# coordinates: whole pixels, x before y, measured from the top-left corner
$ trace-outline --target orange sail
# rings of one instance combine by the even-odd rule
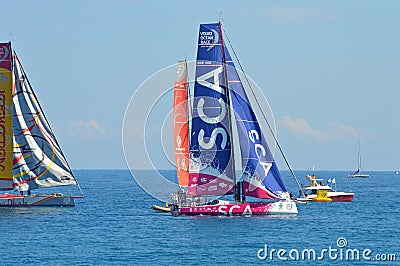
[[[174,148],[176,167],[179,185],[182,187],[188,187],[189,171],[189,158],[188,117],[188,109],[187,76],[187,65],[186,61],[178,61],[175,81],[174,86],[174,94],[173,117],[174,144]]]

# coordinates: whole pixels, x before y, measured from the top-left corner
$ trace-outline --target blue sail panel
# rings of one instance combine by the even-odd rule
[[[243,86],[236,69],[227,49],[225,47],[225,53],[227,65],[227,72],[230,96],[231,96],[231,102],[235,115],[241,152],[243,172],[243,186],[245,195],[260,198],[269,198],[273,199],[282,197],[287,191],[280,174],[279,170],[267,143],[256,116],[251,106]]]
[[[196,66],[196,78],[194,88],[194,93],[192,117],[192,124],[190,140],[190,167],[188,193],[191,196],[202,195],[221,195],[233,192],[233,165],[231,155],[231,144],[229,120],[229,114],[227,106],[226,83],[223,67],[222,36],[218,22],[213,24],[201,24],[199,32],[197,57]]]

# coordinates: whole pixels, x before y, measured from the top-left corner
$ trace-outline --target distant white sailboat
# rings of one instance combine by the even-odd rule
[[[360,146],[360,142],[358,138],[358,167],[357,171],[353,173],[348,175],[349,178],[370,178],[370,176],[368,174],[364,173],[361,172],[361,157]]]

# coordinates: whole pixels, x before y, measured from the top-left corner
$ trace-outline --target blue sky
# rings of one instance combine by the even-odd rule
[[[189,59],[195,58],[198,23],[217,21],[221,11],[224,26],[246,72],[254,79],[266,96],[275,116],[279,140],[293,168],[307,169],[314,165],[319,169],[356,169],[357,134],[361,136],[363,165],[366,170],[393,170],[400,167],[399,149],[400,145],[400,113],[398,105],[400,93],[400,49],[399,18],[400,2],[396,1],[205,1],[198,2],[188,1],[9,1],[2,3],[2,11],[0,39],[6,41],[11,39],[72,168],[126,168],[121,139],[123,118],[130,98],[138,86],[151,75],[185,57]],[[167,164],[159,166],[167,168]]]

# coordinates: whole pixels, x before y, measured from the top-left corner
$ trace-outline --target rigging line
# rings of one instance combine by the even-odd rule
[[[299,188],[301,192],[302,196],[306,197],[305,196],[303,190],[299,182],[290,165],[278,141],[276,136],[273,131],[271,126],[267,119],[261,106],[255,94],[248,78],[244,71],[244,70],[237,55],[227,34],[225,28],[223,28],[225,35],[237,61],[240,68],[240,69],[244,75],[244,76],[252,94],[265,120],[278,148],[282,155],[285,161],[285,162],[289,169]]]

